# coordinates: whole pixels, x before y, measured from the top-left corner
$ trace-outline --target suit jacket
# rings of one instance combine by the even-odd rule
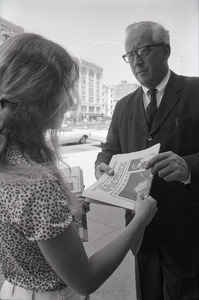
[[[107,136],[107,140],[97,158],[96,165],[103,162],[108,164],[113,154],[132,152],[142,150],[151,146],[157,143],[161,143],[160,152],[172,151],[184,158],[191,170],[191,185],[186,185],[177,181],[168,183],[156,176],[154,177],[151,190],[151,194],[158,202],[158,211],[154,219],[147,227],[151,227],[150,234],[155,235],[157,243],[163,248],[168,260],[167,262],[175,265],[179,272],[187,272],[188,270],[199,269],[199,78],[180,76],[172,72],[159,108],[150,131],[149,132],[143,101],[143,94],[141,86],[134,92],[128,95],[117,102]]]

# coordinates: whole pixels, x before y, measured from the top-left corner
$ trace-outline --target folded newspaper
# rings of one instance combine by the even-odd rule
[[[77,167],[65,168],[60,168],[63,175],[66,180],[68,186],[72,193],[73,193],[76,195],[81,195],[84,189],[83,173],[80,167],[78,165]],[[84,209],[83,210],[83,214],[82,212],[81,218],[78,218],[79,228],[78,227],[79,233],[79,234],[83,242],[87,242],[88,241],[88,237],[87,220],[86,213]]]
[[[109,165],[114,171],[114,175],[110,176],[106,174],[104,174],[93,184],[84,191],[82,195],[87,198],[88,198],[91,203],[106,204],[120,207],[132,210],[134,210],[134,206],[138,193],[141,192],[146,196],[149,196],[153,176],[150,169],[146,170],[145,167],[146,164],[151,158],[159,153],[160,144],[156,144],[156,145],[141,151],[124,154],[118,154],[113,156],[111,160]]]

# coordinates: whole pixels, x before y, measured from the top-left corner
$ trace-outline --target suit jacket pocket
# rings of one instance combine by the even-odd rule
[[[188,124],[194,123],[194,121],[190,116],[186,115],[178,117],[175,117],[175,125],[176,127],[181,126],[190,125]]]

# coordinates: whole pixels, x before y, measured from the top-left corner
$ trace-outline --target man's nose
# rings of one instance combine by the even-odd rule
[[[134,55],[133,65],[135,65],[135,66],[139,64],[143,63],[143,61],[141,57],[137,54]]]

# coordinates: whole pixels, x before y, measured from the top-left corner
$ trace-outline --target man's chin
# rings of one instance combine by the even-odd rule
[[[146,78],[141,77],[137,77],[138,82],[143,86],[148,87],[148,80],[146,80]]]

